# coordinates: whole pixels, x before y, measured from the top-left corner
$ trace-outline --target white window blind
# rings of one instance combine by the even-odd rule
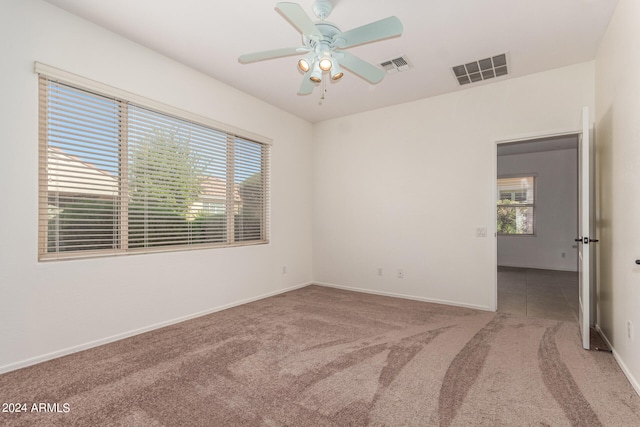
[[[40,192],[39,213],[40,259],[67,258],[232,245],[268,243],[269,146],[238,135],[120,98],[102,94],[40,75]]]
[[[520,176],[512,177],[498,178],[497,185],[497,230],[499,234],[528,235],[534,235],[535,181],[535,176]]]

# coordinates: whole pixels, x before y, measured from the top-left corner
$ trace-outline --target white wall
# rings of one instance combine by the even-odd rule
[[[535,205],[535,236],[498,236],[498,265],[503,266],[534,268],[569,271],[577,271],[577,247],[574,240],[577,236],[577,193],[578,189],[577,176],[577,149],[569,149],[543,152],[498,156],[498,175],[536,174]]]
[[[0,181],[3,189],[0,228],[0,372],[11,369],[137,330],[308,283],[311,279],[311,124],[295,117],[39,0],[3,0],[0,15],[0,143]],[[37,262],[37,200],[38,136],[37,76],[31,71],[35,60],[271,138],[274,142],[272,152],[271,244],[258,246],[43,263]],[[281,275],[282,265],[287,265],[287,275]]]
[[[598,217],[600,273],[598,295],[598,324],[612,345],[615,355],[636,389],[640,394],[640,266],[635,264],[635,260],[640,259],[640,80],[636,71],[640,68],[640,3],[636,0],[620,0],[605,36],[600,46],[596,60],[596,105],[597,195],[599,207]],[[633,323],[633,336],[630,340],[627,335],[627,321]]]
[[[581,107],[594,105],[594,63],[589,62],[524,77],[505,81],[392,107],[327,121],[315,125],[313,155],[314,170],[313,227],[313,275],[316,282],[374,292],[386,293],[487,309],[495,308],[495,272],[496,268],[495,213],[496,141],[580,130]],[[475,237],[477,227],[487,227],[489,237]],[[395,276],[398,268],[404,269],[405,276],[402,280]],[[377,276],[377,268],[383,268],[383,276]]]

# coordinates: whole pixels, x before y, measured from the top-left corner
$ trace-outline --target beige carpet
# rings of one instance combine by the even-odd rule
[[[27,404],[27,413],[0,413],[0,426],[358,426],[640,426],[640,400],[609,353],[581,350],[576,323],[547,321],[311,286],[0,376],[0,401]],[[49,403],[41,408],[60,412],[32,412],[34,403]]]

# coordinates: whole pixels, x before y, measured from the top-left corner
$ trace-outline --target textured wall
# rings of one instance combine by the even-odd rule
[[[583,105],[593,108],[594,86],[594,63],[588,62],[576,65],[392,107],[315,124],[313,155],[314,169],[314,279],[319,282],[365,290],[488,309],[495,308],[496,243],[493,237],[495,221],[496,141],[579,131]],[[488,237],[476,237],[476,228],[486,228]],[[397,269],[404,269],[404,279],[397,278]],[[378,268],[383,268],[383,276],[378,275]]]
[[[498,236],[498,265],[570,271],[577,271],[577,248],[574,240],[577,236],[578,201],[577,196],[578,189],[577,176],[577,149],[502,156],[498,157],[498,176],[505,175],[534,173],[536,177],[535,228],[535,236]]]
[[[0,178],[4,184],[0,237],[0,371],[181,318],[303,284],[311,281],[311,154],[312,126],[306,122],[74,16],[44,2],[35,0],[3,2],[0,18],[0,55],[2,59],[0,86],[0,142],[3,153],[0,157]],[[44,263],[37,262],[37,185],[38,135],[37,76],[32,72],[34,60],[273,139],[272,157],[271,244],[258,246]],[[286,276],[281,273],[284,264],[288,267]]]
[[[640,395],[640,268],[634,261],[640,258],[640,119],[640,81],[635,73],[628,71],[640,68],[640,2],[633,0],[621,0],[599,49],[596,62],[596,133],[598,215],[600,272],[598,295],[598,323],[614,348],[614,353]],[[632,322],[633,338],[628,338],[628,322]]]

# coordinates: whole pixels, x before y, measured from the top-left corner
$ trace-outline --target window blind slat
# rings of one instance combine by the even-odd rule
[[[39,231],[41,259],[60,259],[126,253],[188,249],[197,246],[213,247],[267,242],[268,146],[159,111],[48,79],[41,75],[39,97],[41,104],[39,129],[41,134]]]

